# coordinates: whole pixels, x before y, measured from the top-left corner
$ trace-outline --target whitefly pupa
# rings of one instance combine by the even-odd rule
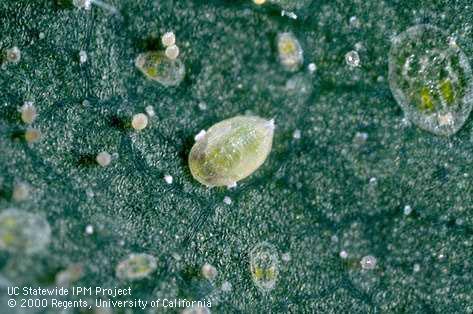
[[[46,246],[50,243],[51,235],[51,230],[48,221],[41,215],[15,209],[8,209],[0,213],[0,250],[4,250],[13,253],[19,253],[32,254],[44,250]]]
[[[473,76],[468,59],[452,37],[439,28],[426,24],[412,27],[394,38],[389,55],[389,81],[392,93],[397,102],[403,110],[407,118],[419,127],[435,134],[448,136],[457,132],[465,122],[469,115],[473,104]]]
[[[237,116],[232,118],[224,120],[214,125],[201,135],[196,137],[196,142],[192,148],[188,160],[191,173],[196,180],[205,185],[210,187],[217,186],[235,186],[237,182],[249,176],[261,166],[267,158],[271,150],[274,130],[274,120],[268,120],[254,116]]]
[[[275,287],[278,278],[279,272],[279,260],[277,251],[275,247],[271,244],[267,242],[261,242],[252,249],[249,254],[250,258],[250,270],[253,281],[258,288],[264,292],[271,290]]]
[[[116,267],[116,276],[120,279],[136,280],[145,278],[155,271],[157,267],[157,261],[155,257],[151,255],[143,253],[138,254],[131,254],[126,258],[118,263]]]
[[[279,55],[279,59],[284,68],[289,71],[294,72],[300,69],[304,61],[302,48],[299,42],[295,36],[292,33],[286,32],[277,35],[277,47]]]
[[[180,59],[174,59],[167,57],[164,52],[152,51],[139,54],[135,61],[135,66],[149,79],[156,81],[165,86],[176,86],[181,83],[185,76],[185,67],[183,63]]]

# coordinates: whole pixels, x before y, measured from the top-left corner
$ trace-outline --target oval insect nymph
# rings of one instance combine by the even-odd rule
[[[275,126],[273,120],[267,120],[253,116],[236,116],[213,125],[205,134],[196,138],[196,142],[191,151],[189,157],[189,167],[194,178],[201,183],[207,186],[234,186],[236,182],[249,176],[264,163],[271,149],[272,145],[273,134]]]
[[[180,59],[171,59],[162,52],[147,52],[139,55],[135,61],[136,66],[144,75],[150,79],[158,82],[165,86],[176,86],[180,84],[184,78],[185,74],[185,67]]]
[[[294,72],[300,69],[304,61],[302,48],[299,42],[295,36],[291,33],[280,33],[277,37],[277,47],[279,55],[280,62],[284,67],[287,71]]]
[[[448,136],[457,132],[465,122],[472,109],[473,101],[473,74],[467,57],[456,43],[454,39],[442,30],[433,26],[425,24],[412,27],[402,33],[394,39],[389,55],[389,81],[392,92],[396,100],[403,110],[407,118],[419,127],[435,134]]]
[[[116,268],[116,276],[120,279],[136,280],[145,278],[155,271],[157,267],[157,261],[155,257],[151,255],[143,253],[138,254],[131,254],[126,258],[124,260],[120,261]]]
[[[47,220],[41,215],[15,209],[8,209],[0,213],[0,251],[4,250],[13,253],[20,253],[31,254],[43,251],[50,242],[51,236],[51,229]]]
[[[250,252],[250,270],[252,278],[255,284],[261,291],[266,292],[273,289],[275,287],[279,272],[279,262],[277,250],[274,246],[267,242],[261,242],[253,248]]]

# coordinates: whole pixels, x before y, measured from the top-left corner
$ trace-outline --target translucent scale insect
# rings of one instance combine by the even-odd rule
[[[473,98],[472,72],[467,58],[453,39],[440,29],[430,25],[420,25],[409,28],[394,39],[389,55],[389,81],[392,93],[408,119],[421,128],[438,135],[452,135],[460,129],[468,117],[472,108]]]
[[[279,262],[277,250],[274,246],[267,242],[261,242],[253,248],[250,252],[250,270],[252,277],[253,281],[257,287],[261,290],[265,292],[271,290],[275,287],[278,278],[279,272]]]
[[[146,277],[156,270],[157,266],[157,262],[155,257],[148,254],[143,253],[139,254],[131,254],[126,258],[119,263],[116,268],[116,276],[121,279],[126,279],[133,280],[142,279]]]
[[[135,61],[136,66],[144,75],[150,79],[158,82],[165,86],[176,86],[180,84],[184,78],[185,74],[185,67],[180,59],[174,59],[167,57],[164,52],[152,51],[154,52],[146,52],[138,55]]]
[[[189,155],[189,167],[194,178],[201,183],[207,186],[234,186],[236,182],[249,176],[264,163],[272,147],[273,132],[275,127],[273,120],[267,120],[254,116],[236,116],[236,117],[224,120],[212,126],[207,132],[199,133],[202,136],[197,136],[195,145],[193,146]]]
[[[51,231],[50,226],[46,219],[40,215],[22,211],[15,209],[8,209],[0,213],[0,250],[5,250],[14,253],[21,253],[30,254],[38,252],[44,249],[49,244],[51,236]]]
[[[284,66],[285,69],[292,72],[296,71],[300,69],[304,61],[303,56],[303,51],[301,46],[299,42],[295,36],[291,33],[286,32],[278,34],[277,39],[277,48],[278,50],[280,63]]]

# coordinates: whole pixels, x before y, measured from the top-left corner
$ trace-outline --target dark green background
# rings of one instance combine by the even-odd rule
[[[377,1],[301,1],[294,7],[297,20],[279,16],[281,8],[275,5],[256,6],[250,1],[112,1],[124,17],[120,19],[95,6],[90,12],[73,8],[63,1],[27,0],[0,1],[0,50],[17,45],[23,53],[20,64],[5,64],[0,71],[0,210],[12,207],[46,215],[53,232],[51,245],[42,253],[32,256],[0,254],[1,275],[15,285],[52,285],[56,273],[73,263],[83,263],[85,274],[77,285],[113,287],[130,285],[115,278],[114,266],[131,252],[146,252],[158,258],[158,270],[148,279],[131,284],[136,298],[175,298],[199,299],[217,295],[211,313],[265,313],[269,312],[330,313],[471,313],[473,309],[473,209],[472,128],[471,117],[457,134],[449,138],[436,136],[408,124],[391,94],[387,78],[390,38],[413,25],[429,23],[457,37],[457,42],[471,61],[473,57],[473,7],[470,1]],[[273,149],[267,163],[234,190],[204,188],[191,177],[186,158],[196,133],[219,121],[246,112],[275,120],[277,126]],[[179,88],[167,88],[145,78],[132,64],[139,53],[156,47],[162,33],[174,30],[188,74]],[[250,280],[248,253],[260,240],[272,243],[280,254],[289,253],[292,260],[280,263],[280,277],[274,290],[263,295]],[[277,33],[293,31],[304,49],[305,67],[297,73],[287,73],[278,62],[275,42]],[[27,100],[34,101],[40,115],[33,125],[44,133],[41,141],[30,146],[14,136],[25,129],[16,110]],[[157,113],[146,130],[137,134],[119,125],[151,104]],[[10,197],[15,181],[32,185],[31,199],[15,204]],[[86,161],[103,150],[120,155],[109,168],[103,168]],[[361,68],[349,69],[343,57],[360,42]],[[200,267],[208,261],[220,271],[214,284],[200,277]],[[358,262],[364,255],[377,257],[377,269],[363,272]],[[353,140],[357,131],[369,134],[366,143],[358,146]],[[81,66],[78,59],[79,50],[88,52],[89,61]],[[232,292],[219,291],[224,281],[232,283]],[[89,223],[96,229],[91,237],[83,231]],[[306,70],[310,61],[318,66],[314,75]],[[175,183],[167,185],[162,176],[172,174]],[[287,88],[287,80],[296,80],[298,89]],[[359,19],[359,28],[349,24],[352,15]],[[291,137],[297,128],[303,133],[299,141]],[[402,213],[406,204],[414,209],[408,217]],[[230,206],[221,201],[227,195],[234,200]],[[350,255],[345,261],[339,257],[341,249]],[[206,104],[207,110],[199,110],[199,103]]]

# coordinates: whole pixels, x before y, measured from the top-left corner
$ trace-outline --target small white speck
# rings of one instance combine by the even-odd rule
[[[194,138],[195,141],[197,142],[201,140],[205,137],[206,132],[205,130],[201,130]]]
[[[226,281],[222,283],[221,290],[224,292],[228,292],[232,290],[232,284],[230,282]]]
[[[237,182],[233,182],[226,187],[229,189],[236,188],[237,186]]]
[[[95,192],[94,194],[93,190],[89,189],[87,189],[86,192],[87,197],[92,198],[95,196]]]
[[[41,133],[38,129],[32,128],[28,128],[25,133],[25,140],[30,144],[36,142],[41,139],[42,134]]]
[[[165,174],[164,179],[167,184],[172,184],[173,182],[173,177],[170,175],[166,175]]]
[[[86,234],[90,235],[93,234],[94,230],[93,226],[91,225],[87,225],[85,230]]]
[[[420,270],[420,265],[418,264],[414,264],[413,269],[414,272],[419,272]]]
[[[167,47],[171,46],[175,44],[175,39],[176,41],[175,34],[172,32],[166,32],[166,33],[162,35],[161,39],[162,43],[165,47]]]
[[[356,67],[360,66],[360,59],[358,53],[355,51],[349,51],[345,56],[346,63],[351,67]]]
[[[292,19],[297,19],[297,15],[293,12],[289,11],[290,12],[283,10],[281,12],[281,16],[286,16]]]
[[[87,51],[81,50],[79,53],[79,60],[82,65],[84,63],[87,62],[88,56],[86,52]]]
[[[377,261],[375,257],[370,255],[367,255],[362,258],[360,262],[361,267],[366,270],[371,270],[375,268],[376,266]]]
[[[339,255],[342,259],[346,259],[348,257],[348,253],[344,250],[340,251]]]
[[[453,48],[457,48],[458,47],[456,38],[452,36],[449,36],[448,41],[449,41],[449,45]]]
[[[111,162],[112,158],[112,156],[107,152],[106,151],[99,153],[96,157],[96,161],[100,166],[105,167],[109,166]]]
[[[173,258],[177,261],[180,261],[181,260],[181,256],[177,253],[175,253],[175,252],[171,254]]]
[[[153,107],[151,106],[147,106],[145,109],[146,114],[150,117],[154,117],[155,116],[155,112]]]
[[[199,109],[201,110],[205,110],[207,109],[207,105],[203,102],[200,102],[198,105]]]
[[[313,73],[315,72],[317,68],[315,63],[310,63],[308,66],[308,68],[309,72]]]
[[[405,216],[406,214],[406,216],[409,215],[412,211],[412,207],[409,205],[405,205],[403,211]]]
[[[289,262],[291,259],[290,253],[283,253],[281,256],[282,261],[287,262]]]
[[[352,16],[351,18],[350,16],[349,22],[351,26],[355,28],[359,28],[360,27],[360,23],[357,17],[356,16]]]
[[[226,196],[225,196],[223,200],[224,203],[228,205],[231,205],[232,203],[232,201],[230,197]]]
[[[452,125],[454,120],[453,115],[449,112],[445,114],[439,114],[437,118],[438,122],[440,126],[447,126]]]
[[[45,34],[42,32],[40,32],[39,35],[39,39],[44,39],[45,38]]]
[[[363,43],[361,42],[357,42],[354,47],[355,47],[355,50],[358,51],[362,50],[363,48]]]
[[[140,131],[146,128],[148,124],[148,116],[142,113],[138,113],[140,114],[135,114],[132,118],[132,126],[134,130]]]
[[[212,265],[207,263],[203,265],[201,271],[203,277],[209,280],[212,280],[216,278],[218,274],[218,272],[216,268]]]
[[[410,127],[412,124],[410,120],[406,117],[403,117],[401,120],[401,126],[404,127]]]
[[[6,58],[8,62],[14,63],[18,63],[21,59],[21,52],[19,48],[15,46],[11,48],[6,50]]]
[[[361,145],[365,143],[368,139],[368,134],[365,132],[356,132],[354,137],[353,142],[354,144]]]
[[[300,139],[301,137],[301,131],[298,129],[296,129],[293,133],[293,138],[296,139]]]
[[[179,56],[179,47],[177,45],[173,45],[168,47],[165,49],[165,54],[169,59],[174,60]]]
[[[78,8],[81,9],[90,10],[91,8],[92,0],[73,0],[73,5]]]

